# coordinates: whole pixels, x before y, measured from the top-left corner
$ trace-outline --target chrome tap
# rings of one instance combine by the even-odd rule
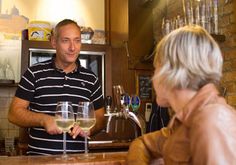
[[[141,122],[138,118],[133,112],[129,112],[129,116],[128,117],[138,125],[141,131],[141,135],[143,135],[145,132],[145,128],[144,128],[142,123],[141,125]]]
[[[109,133],[110,125],[110,124],[112,117],[118,117],[122,116],[120,112],[112,112],[111,109],[112,102],[112,98],[111,96],[107,96],[105,100],[106,114],[103,115],[107,117],[108,117],[106,129],[106,132]]]
[[[107,134],[109,132],[110,124],[111,120],[113,116],[117,116],[117,114],[115,113],[111,113],[112,98],[111,96],[107,96],[105,100],[106,114],[103,115],[108,117],[108,118],[106,130]]]
[[[110,128],[110,124],[112,117],[123,117],[123,118],[132,120],[133,122],[137,124],[137,125],[140,129],[141,130],[141,134],[144,134],[145,132],[144,126],[143,125],[140,120],[136,115],[135,113],[129,111],[130,102],[130,98],[129,95],[125,94],[122,94],[121,97],[120,102],[121,100],[121,108],[120,112],[111,112],[111,96],[106,97],[106,111],[107,111],[105,115],[103,115],[108,117],[107,125],[106,130],[107,134],[108,133]],[[135,128],[135,133],[136,137],[138,136],[137,133],[136,126]]]

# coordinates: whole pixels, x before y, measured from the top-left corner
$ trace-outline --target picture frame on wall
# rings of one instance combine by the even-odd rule
[[[152,80],[152,75],[153,75],[152,71],[146,71],[140,70],[142,71],[138,70],[140,71],[135,71],[136,85],[136,95],[138,95],[139,96],[141,100],[146,101],[152,101],[153,99],[153,91],[152,82],[151,78]]]

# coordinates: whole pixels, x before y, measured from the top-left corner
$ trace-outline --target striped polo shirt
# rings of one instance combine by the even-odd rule
[[[78,60],[77,65],[77,69],[70,73],[66,73],[61,70],[56,68],[54,62],[54,57],[52,59],[44,62],[38,63],[28,68],[22,77],[17,89],[15,96],[25,100],[30,101],[29,110],[38,113],[43,113],[54,116],[56,108],[57,102],[62,101],[68,101],[72,102],[74,112],[77,109],[79,101],[89,101],[93,102],[95,110],[100,108],[104,106],[103,101],[102,89],[99,81],[97,76],[91,71],[81,66],[80,65]],[[54,135],[50,135],[46,132],[44,128],[38,127],[33,127],[29,129],[29,136],[30,140],[28,146],[28,154],[33,155],[40,155],[61,154],[63,151],[63,134]],[[84,138],[78,136],[75,140],[67,133],[67,153],[73,153],[84,152]]]

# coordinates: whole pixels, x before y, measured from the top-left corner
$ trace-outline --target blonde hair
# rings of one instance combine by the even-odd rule
[[[223,60],[221,52],[219,47],[215,40],[210,36],[206,30],[199,26],[193,25],[180,28],[173,31],[162,39],[159,43],[156,48],[156,52],[153,63],[155,68],[159,65],[161,69],[152,77],[157,79],[158,83],[164,83],[169,88],[175,88],[182,89],[187,88],[197,90],[203,86],[208,83],[213,83],[217,85],[220,81],[222,74],[222,68]]]

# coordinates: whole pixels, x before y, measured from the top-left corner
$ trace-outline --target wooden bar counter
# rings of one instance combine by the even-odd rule
[[[102,153],[89,153],[94,156],[96,157],[93,159],[84,160],[79,158],[81,154],[69,154],[69,160],[59,160],[61,155],[45,156],[8,156],[0,157],[0,165],[42,165],[40,164],[47,165],[69,165],[67,164],[74,165],[125,165],[126,163],[126,158],[127,152],[106,152]]]

